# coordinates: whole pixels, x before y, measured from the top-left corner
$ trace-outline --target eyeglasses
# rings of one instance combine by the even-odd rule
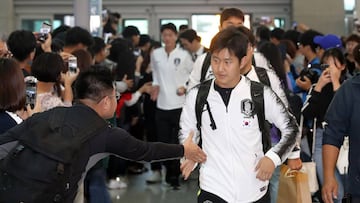
[[[116,95],[106,95],[104,96],[95,103],[100,103],[105,97],[109,97],[110,98],[115,97],[117,101],[120,99],[121,95],[120,93],[116,91],[115,94]]]
[[[120,93],[116,91],[115,94],[116,95],[107,95],[110,97],[115,97],[117,101],[118,100],[119,100],[121,96],[121,94]]]

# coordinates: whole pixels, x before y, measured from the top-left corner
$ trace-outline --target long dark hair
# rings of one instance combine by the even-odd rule
[[[346,65],[346,60],[346,59],[342,51],[338,48],[330,48],[332,49],[327,49],[324,53],[321,59],[321,62],[322,64],[325,63],[325,60],[331,57],[333,57],[337,59],[340,63],[341,65]],[[347,70],[346,66],[344,67],[346,68],[342,70],[340,79],[341,83],[344,79],[345,81],[345,77]]]
[[[259,48],[259,52],[263,54],[265,57],[270,63],[277,76],[278,76],[284,87],[285,88],[287,88],[287,82],[286,75],[284,67],[284,64],[282,59],[280,50],[277,46],[270,42],[264,42]]]

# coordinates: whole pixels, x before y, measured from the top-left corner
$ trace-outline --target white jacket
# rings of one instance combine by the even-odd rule
[[[181,108],[183,104],[185,99],[185,95],[179,96],[177,94],[177,89],[180,87],[185,86],[191,72],[193,64],[190,54],[186,51],[178,47],[177,47],[168,54],[163,47],[154,50],[151,56],[151,64],[153,79],[153,85],[157,85],[160,87],[159,94],[157,100],[157,107],[163,110],[170,110],[177,109]]]
[[[207,161],[201,165],[200,174],[200,188],[216,195],[231,203],[250,202],[258,200],[267,192],[268,181],[261,181],[256,178],[256,173],[255,168],[258,162],[264,155],[262,147],[262,137],[259,129],[257,116],[246,116],[245,102],[251,102],[250,85],[250,79],[243,77],[237,86],[232,90],[228,106],[226,107],[220,95],[214,88],[214,80],[212,83],[207,100],[209,104],[211,112],[217,127],[216,131],[211,129],[209,115],[205,106],[202,115],[202,124],[201,128],[202,136],[202,147],[207,156]],[[274,163],[276,167],[286,160],[296,143],[296,139],[300,136],[297,124],[295,118],[291,116],[282,102],[269,87],[264,87],[264,103],[265,119],[278,126],[282,134],[280,142],[269,150],[266,154]],[[188,94],[186,98],[186,102],[183,108],[180,123],[180,142],[183,142],[191,131],[197,132],[195,139],[199,140],[199,134],[196,125],[195,104],[198,88],[193,88]]]

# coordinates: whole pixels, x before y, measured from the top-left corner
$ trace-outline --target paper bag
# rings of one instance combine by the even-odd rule
[[[282,165],[281,168],[279,180],[279,188],[278,192],[277,203],[310,203],[312,202],[310,193],[309,188],[307,174],[300,171],[298,171],[290,170],[286,165]]]
[[[316,168],[316,163],[314,162],[303,162],[301,171],[307,174],[308,177],[309,189],[310,192],[313,193],[317,192],[319,190],[319,186],[317,177]]]

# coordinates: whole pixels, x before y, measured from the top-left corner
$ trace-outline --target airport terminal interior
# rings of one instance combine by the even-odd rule
[[[102,49],[107,56],[100,63],[110,67],[114,74],[117,70],[112,68],[124,64],[126,71],[120,73],[122,79],[117,78],[114,86],[119,93],[105,97],[114,97],[121,96],[117,103],[116,116],[118,121],[113,124],[126,130],[138,139],[150,141],[149,135],[155,128],[155,115],[151,116],[152,122],[147,123],[145,101],[156,100],[157,94],[153,100],[154,89],[151,85],[151,78],[150,66],[160,62],[150,62],[153,53],[148,48],[147,55],[140,55],[144,52],[140,47],[147,43],[153,48],[167,46],[163,39],[163,25],[170,25],[170,31],[175,27],[177,40],[174,47],[188,54],[186,59],[193,65],[197,63],[200,54],[188,47],[181,34],[191,29],[190,35],[201,42],[201,49],[209,48],[213,37],[223,28],[221,22],[221,13],[230,8],[242,11],[243,17],[241,24],[247,28],[254,38],[255,53],[259,51],[261,38],[256,31],[265,28],[268,35],[275,38],[282,34],[281,39],[291,41],[291,45],[277,45],[282,67],[286,68],[279,86],[283,87],[284,83],[288,90],[295,91],[295,87],[291,88],[289,84],[297,85],[295,76],[302,77],[301,70],[307,68],[314,58],[309,58],[299,50],[311,44],[319,66],[325,70],[329,65],[316,55],[319,49],[338,48],[348,57],[356,45],[360,45],[360,0],[187,0],[30,0],[0,0],[0,57],[11,57],[16,54],[10,52],[11,45],[5,43],[14,30],[25,30],[35,33],[37,42],[41,41],[41,45],[45,44],[48,34],[57,29],[60,34],[52,39],[58,54],[66,49],[65,37],[66,31],[59,32],[59,28],[70,29],[70,27],[78,26],[88,31],[92,37],[98,37],[100,47],[92,47],[88,54],[91,62],[97,64],[96,53]],[[154,166],[149,163],[141,164],[128,161],[126,165],[115,163],[117,171],[107,171],[112,178],[105,178],[105,168],[100,171],[101,188],[97,191],[100,198],[103,189],[110,197],[112,203],[197,203],[199,188],[199,171],[197,167],[186,181],[180,174],[179,182],[165,176],[167,164],[160,165],[160,172],[151,170]],[[309,136],[303,136],[302,142],[306,147],[300,149],[305,155],[300,155],[302,160],[315,161],[310,157],[314,150],[316,133],[312,134],[312,127],[324,131],[324,127],[315,125],[320,123],[312,120],[307,122]],[[132,64],[116,59],[116,46],[126,46],[126,50],[134,54]],[[321,190],[312,191],[308,190],[308,199],[302,203],[322,203]],[[78,68],[81,56],[69,51],[69,56],[60,55],[70,69],[72,65],[71,56],[76,55],[73,68]],[[345,59],[351,62],[353,69],[345,74],[349,78],[355,76],[360,70],[355,56]],[[187,89],[190,72],[186,76],[185,85],[173,91],[174,95],[183,96],[192,88]],[[302,105],[312,84],[317,83],[311,80],[309,87],[303,92],[296,92]],[[282,38],[287,31],[298,32],[295,40]],[[73,203],[103,203],[86,201],[78,190],[80,197]],[[295,57],[301,52],[301,69],[297,68]],[[302,34],[312,31],[311,38],[300,41]],[[246,100],[241,103],[241,113],[247,114]],[[118,38],[126,38],[126,44],[112,44]],[[262,52],[266,65],[274,66],[266,54]],[[341,179],[346,184],[341,186],[347,191],[347,176],[342,173]],[[64,91],[65,87],[53,85],[53,91]],[[177,67],[181,63],[179,58],[174,58],[172,63]],[[119,90],[118,82],[125,85],[125,89]],[[239,126],[249,126],[249,122],[245,120]],[[152,110],[163,110],[158,106],[151,106]],[[72,106],[66,103],[64,95],[62,106]],[[172,81],[166,75],[164,84]],[[134,61],[141,56],[140,66]],[[31,60],[21,65],[32,66]],[[206,199],[203,203],[218,203]],[[172,117],[179,112],[170,111]],[[292,73],[292,81],[286,74]],[[136,97],[135,88],[141,95]],[[208,103],[207,109],[202,112],[209,111],[212,118]],[[131,101],[135,97],[141,102]],[[334,45],[332,40],[337,40],[338,44]],[[289,46],[295,50],[288,52]],[[6,47],[6,52],[2,52],[2,47]],[[122,55],[122,60],[129,58]],[[250,106],[253,111],[257,107]],[[47,37],[41,39],[42,34]],[[255,116],[249,114],[247,118]],[[127,68],[132,71],[130,75]],[[35,95],[36,88],[32,90]],[[84,194],[88,197],[92,194]],[[271,203],[277,203],[272,199]],[[41,47],[45,53],[45,48]],[[122,115],[132,115],[127,117]]]

